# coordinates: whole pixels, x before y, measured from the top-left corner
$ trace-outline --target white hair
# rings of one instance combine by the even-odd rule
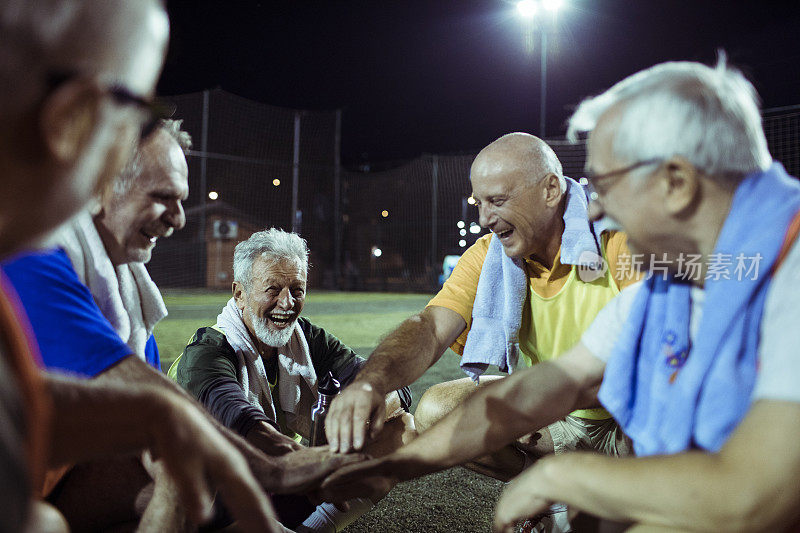
[[[113,186],[113,194],[118,197],[127,194],[133,187],[141,175],[144,168],[143,157],[143,147],[156,136],[157,133],[162,131],[169,135],[169,137],[177,143],[186,155],[192,144],[192,140],[189,133],[181,129],[183,120],[162,119],[150,136],[138,145],[134,154],[114,181]]]
[[[277,228],[255,232],[246,240],[239,243],[235,247],[233,264],[234,276],[234,281],[241,283],[248,291],[252,285],[252,266],[256,258],[262,257],[271,265],[285,260],[295,262],[307,272],[308,268],[308,249],[306,241],[297,234],[284,231]]]
[[[726,65],[725,54],[721,53],[715,68],[694,62],[668,62],[656,65],[626,78],[598,96],[583,101],[569,120],[567,137],[575,143],[579,133],[593,130],[601,117],[612,108],[621,112],[612,145],[614,156],[629,163],[678,155],[684,157],[708,176],[718,180],[736,182],[749,173],[765,169],[772,163],[762,126],[757,93],[751,83],[737,70]]]

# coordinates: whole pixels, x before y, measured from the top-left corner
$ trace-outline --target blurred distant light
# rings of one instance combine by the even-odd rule
[[[210,191],[208,194],[208,198],[212,200],[214,200],[218,199],[219,194],[215,191]]]
[[[381,212],[381,216],[384,218],[386,218],[390,215],[389,214],[388,210],[384,210]]]
[[[276,178],[277,179],[273,179],[272,184],[277,187],[278,186],[281,184],[280,180]]]
[[[461,220],[460,219],[457,223],[457,227],[460,229],[463,229],[465,226],[465,222]]]
[[[537,3],[533,0],[520,0],[516,5],[518,13],[522,16],[526,18],[532,18],[536,14],[537,8]]]
[[[542,4],[545,9],[549,11],[556,11],[562,6],[563,2],[562,0],[542,0]]]
[[[463,248],[464,247],[466,246],[466,240],[462,239],[458,242],[459,246]]]
[[[588,179],[584,177],[581,177],[579,180],[579,184],[583,186],[589,185],[588,184]]]
[[[461,229],[459,232],[460,236],[466,236],[467,232],[465,229]]]
[[[373,246],[372,249],[372,255],[377,258],[377,257],[381,257],[382,253],[382,250],[376,246]]]
[[[480,233],[481,229],[479,225],[473,223],[470,227],[469,229],[470,233],[475,234],[476,234]]]
[[[471,205],[473,205],[475,204],[475,200],[474,197],[470,196],[467,200],[467,203]]]

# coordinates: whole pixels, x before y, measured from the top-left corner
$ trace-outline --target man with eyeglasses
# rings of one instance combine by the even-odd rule
[[[162,4],[155,0],[0,0],[0,169],[4,194],[0,196],[0,260],[47,243],[50,232],[106,187],[130,157],[137,137],[154,118],[150,98],[163,62],[168,36],[168,20]],[[45,469],[150,451],[154,470],[167,472],[192,522],[207,520],[214,490],[218,488],[242,527],[249,531],[281,531],[264,490],[301,490],[342,461],[327,461],[318,454],[308,462],[301,458],[273,460],[222,429],[177,388],[144,363],[128,365],[128,372],[138,371],[143,379],[79,381],[40,371],[36,344],[12,287],[0,275],[0,493],[3,503],[0,515],[0,531],[44,530],[67,527],[62,517],[35,497],[45,484]],[[107,504],[115,506],[119,493],[108,489],[83,506],[98,519],[89,526],[101,529],[107,519]],[[163,517],[148,513],[141,527],[164,530]],[[108,469],[101,474],[129,484],[125,471]],[[97,340],[87,334],[86,344]],[[50,326],[59,327],[58,318]]]
[[[575,453],[543,458],[510,484],[497,504],[495,531],[512,531],[517,520],[545,511],[555,500],[612,521],[639,524],[630,531],[796,531],[798,513],[797,481],[800,475],[800,395],[798,391],[800,329],[796,325],[797,281],[800,277],[800,185],[770,158],[753,86],[737,71],[722,62],[714,68],[690,62],[664,63],[638,73],[580,105],[570,121],[569,137],[588,130],[588,167],[592,171],[596,196],[590,210],[594,219],[607,216],[626,229],[632,251],[654,256],[669,267],[624,290],[602,310],[575,347],[559,359],[515,374],[476,392],[446,418],[390,457],[337,471],[326,483],[328,490],[347,497],[374,484],[413,477],[461,463],[489,452],[597,397],[632,439],[638,458],[617,459],[594,454]],[[505,418],[487,416],[500,406],[510,411]],[[688,269],[688,256],[699,257],[700,270]],[[758,268],[738,269],[740,260],[757,263]]]
[[[581,184],[563,176],[562,166],[553,150],[544,141],[525,133],[511,133],[500,138],[479,152],[471,168],[470,179],[481,226],[492,231],[465,252],[448,280],[422,313],[405,322],[377,348],[353,383],[334,402],[326,424],[329,442],[338,450],[361,449],[368,424],[380,428],[378,397],[391,386],[412,383],[450,347],[462,356],[461,367],[474,381],[495,382],[500,376],[481,376],[490,363],[509,373],[553,360],[574,345],[602,307],[639,276],[618,261],[628,255],[624,234],[594,226],[587,218],[587,196]],[[588,401],[563,418],[528,428],[535,433],[491,455],[477,459],[468,466],[478,472],[507,481],[542,455],[586,448],[613,455],[627,455],[629,444],[608,413]],[[475,391],[475,383],[467,378],[434,385],[421,399],[415,414],[416,426],[424,432]],[[505,417],[512,412],[500,407],[489,416]]]

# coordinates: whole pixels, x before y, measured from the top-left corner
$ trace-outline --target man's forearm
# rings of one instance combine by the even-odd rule
[[[274,489],[274,483],[278,476],[276,476],[277,468],[275,463],[243,438],[228,429],[207,412],[200,404],[178,385],[163,374],[159,372],[140,359],[135,356],[129,356],[94,379],[99,383],[108,382],[145,384],[156,387],[162,387],[168,390],[179,394],[194,404],[197,408],[222,435],[242,453],[255,477],[270,490]]]
[[[409,318],[383,340],[371,355],[361,372],[355,378],[354,382],[366,382],[372,385],[382,396],[392,391],[408,385],[424,374],[426,370],[438,360],[445,348],[441,348],[435,334],[434,325],[423,313]]]
[[[51,446],[49,464],[52,468],[68,462],[78,462],[94,458],[130,452],[136,452],[150,447],[152,434],[146,428],[159,420],[166,404],[155,388],[144,386],[118,387],[81,380],[73,380],[46,374],[46,383],[53,400],[54,411],[51,433]],[[98,438],[98,433],[102,433],[102,438]]]
[[[607,519],[677,527],[683,530],[717,531],[725,524],[724,529],[730,531],[740,530],[729,510],[738,506],[744,493],[748,491],[746,479],[737,476],[727,468],[717,455],[698,452],[690,452],[685,454],[647,458],[614,458],[593,454],[578,453],[546,458],[540,465],[544,475],[539,483],[547,498],[565,503],[581,510]]]
[[[797,495],[800,490],[800,453],[785,444],[800,439],[800,423],[794,422],[800,407],[783,402],[759,402],[751,411],[722,450],[715,454],[696,451],[669,456],[618,459],[588,454],[571,454],[547,458],[534,468],[541,468],[541,478],[525,490],[548,492],[546,498],[564,502],[582,510],[607,518],[674,527],[684,530],[724,531],[782,531],[796,518]]]
[[[569,413],[584,400],[580,385],[560,368],[552,363],[546,362],[516,373],[478,390],[457,408],[391,457],[390,462],[395,463],[402,479],[415,477],[461,464],[499,449],[521,436],[539,429]]]

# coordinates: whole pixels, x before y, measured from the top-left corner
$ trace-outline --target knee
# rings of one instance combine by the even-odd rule
[[[415,419],[416,427],[419,432],[423,432],[449,413],[455,407],[452,404],[452,395],[447,392],[452,388],[449,382],[434,385],[425,391],[418,404],[415,414]]]
[[[411,414],[403,412],[403,414],[386,421],[382,430],[375,440],[369,443],[365,448],[365,452],[374,457],[381,457],[389,454],[416,438],[417,434],[415,427],[415,419]]]
[[[28,531],[33,531],[47,533],[68,533],[70,529],[64,516],[54,506],[42,501],[34,501],[32,503],[28,525]]]

